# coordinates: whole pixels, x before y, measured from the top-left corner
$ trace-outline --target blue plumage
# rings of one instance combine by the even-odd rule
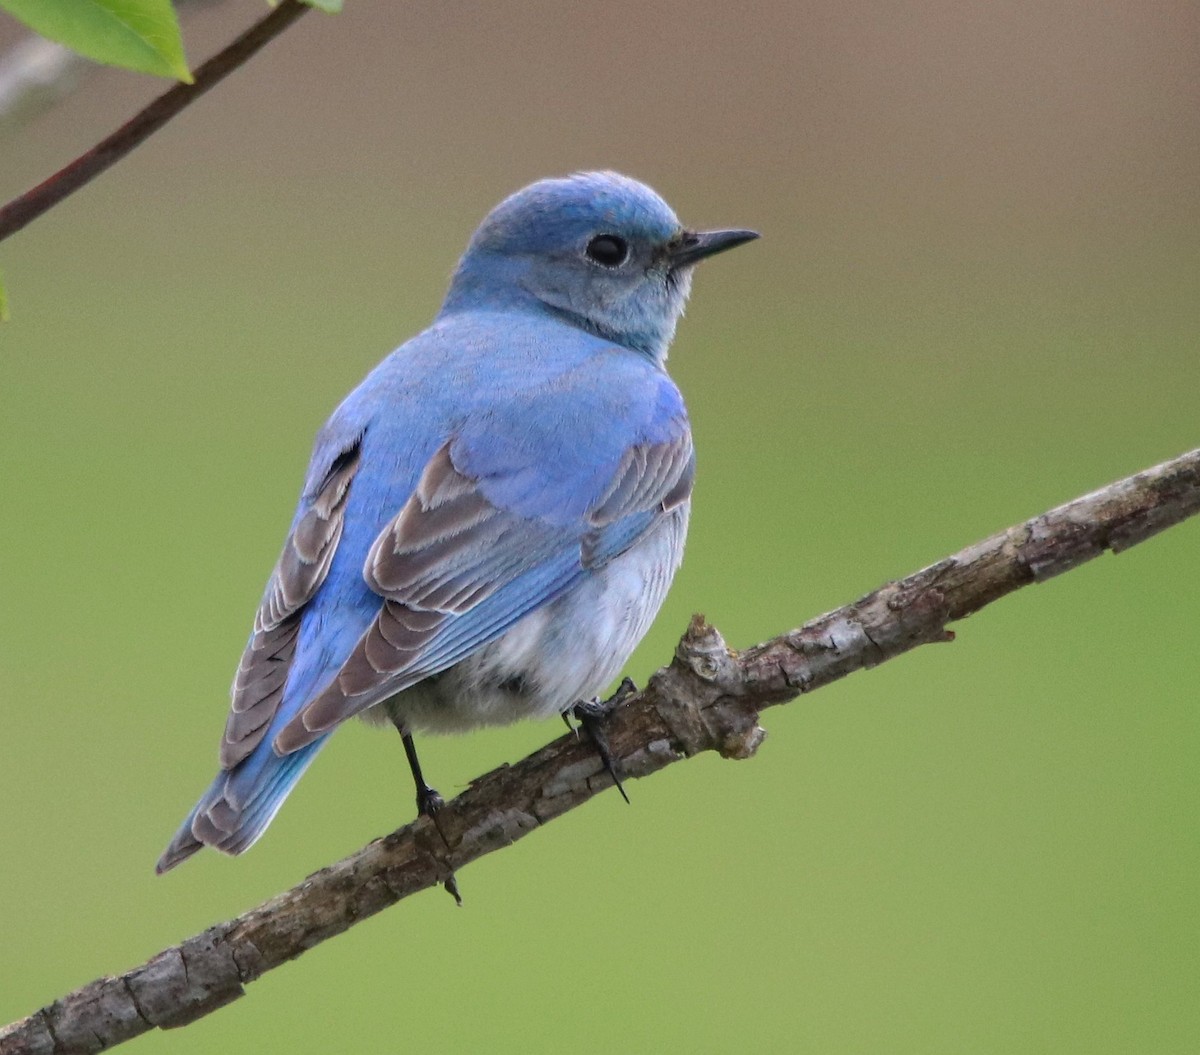
[[[434,325],[387,357],[337,409],[317,438],[300,503],[282,554],[268,585],[235,681],[218,774],[158,862],[163,872],[205,845],[239,854],[256,840],[333,729],[352,714],[396,725],[410,746],[413,731],[456,731],[560,712],[597,693],[615,677],[657,612],[682,555],[695,464],[686,408],[663,366],[696,261],[756,236],[749,231],[688,232],[653,190],[615,173],[589,173],[535,184],[500,203],[472,238]]]

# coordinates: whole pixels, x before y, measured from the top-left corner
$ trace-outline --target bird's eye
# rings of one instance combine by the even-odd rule
[[[603,234],[595,237],[589,242],[586,248],[586,255],[592,261],[605,267],[614,268],[624,263],[629,254],[629,246],[625,240],[615,235]]]

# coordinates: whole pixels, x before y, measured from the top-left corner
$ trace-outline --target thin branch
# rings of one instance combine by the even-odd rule
[[[728,758],[750,758],[766,735],[758,725],[758,712],[925,643],[953,640],[946,625],[1021,587],[1062,573],[1108,550],[1119,552],[1200,511],[1200,448],[1013,527],[768,642],[740,653],[730,651],[717,631],[695,616],[670,665],[656,672],[645,689],[613,711],[606,729],[613,758],[628,777],[644,777],[677,761],[711,749]],[[67,1055],[102,1050],[152,1029],[182,1026],[244,995],[244,986],[275,967],[409,895],[438,884],[479,857],[510,844],[613,784],[589,743],[567,734],[516,764],[487,773],[438,813],[438,829],[424,817],[369,845],[256,908],[170,948],[121,976],[100,978],[0,1032],[0,1055]]]
[[[298,0],[283,0],[277,7],[195,71],[192,85],[177,84],[161,95],[116,131],[43,182],[0,208],[0,242],[15,233],[118,161],[249,58],[310,9]]]

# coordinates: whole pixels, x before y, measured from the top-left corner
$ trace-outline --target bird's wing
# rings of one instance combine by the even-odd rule
[[[302,610],[324,581],[341,536],[349,491],[360,461],[360,447],[357,437],[348,447],[334,453],[322,476],[306,491],[280,557],[272,573],[254,621],[252,634],[239,664],[231,691],[231,707],[220,749],[220,765],[228,770],[247,757],[262,740],[283,696],[285,683],[294,657]]]
[[[580,500],[580,488],[564,487],[561,462],[552,473],[514,463],[509,450],[480,455],[452,438],[428,462],[413,494],[372,545],[363,569],[366,582],[383,600],[380,611],[333,680],[275,735],[274,748],[282,755],[302,748],[348,717],[452,665],[495,638],[523,616],[557,597],[587,572],[625,551],[690,494],[694,467],[690,431],[682,413],[640,441],[624,447],[600,474],[585,472],[591,494]],[[506,502],[502,495],[521,496]]]

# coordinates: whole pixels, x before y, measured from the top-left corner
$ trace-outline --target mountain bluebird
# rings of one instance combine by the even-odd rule
[[[157,863],[166,872],[206,844],[234,855],[254,844],[334,728],[353,715],[396,727],[403,738],[424,814],[442,801],[422,778],[412,741],[413,731],[452,732],[564,712],[610,684],[648,629],[682,558],[694,471],[692,440],[684,402],[664,367],[697,261],[758,237],[750,230],[689,231],[652,189],[615,173],[584,173],[535,183],[505,200],[486,217],[466,248],[434,324],[387,357],[337,409],[317,437],[297,512],[259,608],[233,684],[218,773]]]

